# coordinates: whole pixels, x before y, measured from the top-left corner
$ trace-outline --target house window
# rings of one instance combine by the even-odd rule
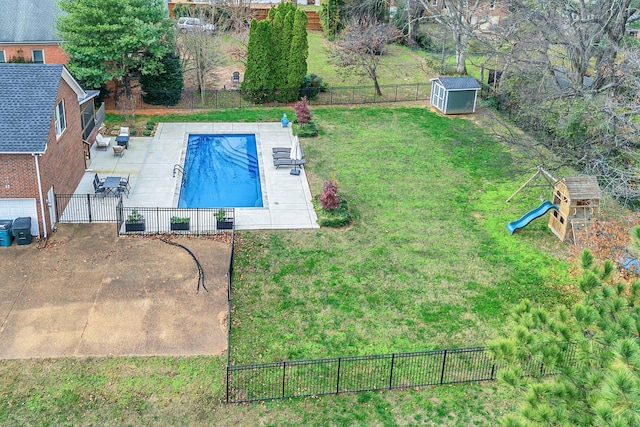
[[[0,63],[5,63],[6,61],[5,52],[4,50],[0,50]]]
[[[32,50],[32,58],[34,63],[39,64],[44,64],[44,52],[45,51],[37,49],[39,50]]]
[[[64,105],[64,101],[62,99],[56,107],[54,111],[54,117],[56,132],[56,137],[59,138],[66,128],[66,121]]]
[[[489,3],[489,8],[490,10],[494,10],[496,5],[496,0],[490,0]]]

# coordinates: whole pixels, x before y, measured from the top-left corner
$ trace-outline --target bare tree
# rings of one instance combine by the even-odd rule
[[[487,2],[482,0],[444,0],[437,2],[430,0],[405,0],[406,6],[412,9],[421,9],[425,12],[415,19],[422,20],[432,20],[438,23],[446,33],[451,34],[455,43],[456,66],[456,74],[467,74],[466,63],[469,51],[471,39],[483,35],[477,31],[484,25],[489,23]]]
[[[220,51],[221,44],[220,39],[220,31],[218,27],[215,31],[203,30],[205,29],[195,28],[181,34],[179,40],[179,50],[183,65],[184,73],[195,72],[198,88],[201,94],[201,98],[204,99],[207,83],[212,70],[223,64],[223,56]],[[198,16],[202,23],[206,23],[206,16],[202,13]]]
[[[338,68],[340,73],[345,76],[354,75],[364,78],[370,78],[373,82],[377,96],[382,96],[378,80],[378,70],[381,56],[386,52],[387,45],[399,38],[400,34],[398,29],[390,25],[377,23],[367,19],[361,19],[350,23],[346,28],[341,38],[335,42],[329,49],[329,58]]]
[[[569,1],[565,0],[511,0],[511,7],[514,15],[519,16],[523,31],[542,44],[547,50],[549,72],[553,75],[559,70],[558,80],[568,79],[574,92],[581,93],[585,91],[602,91],[616,84],[616,79],[613,73],[616,67],[618,49],[625,33],[628,22],[634,19],[638,11],[638,2],[634,0]]]
[[[254,15],[254,14],[251,8],[252,0],[225,0],[219,2],[219,6],[225,13],[227,22],[224,29],[233,32],[247,32],[250,22]]]

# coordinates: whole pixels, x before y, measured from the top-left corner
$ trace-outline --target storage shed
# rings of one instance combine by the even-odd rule
[[[554,191],[553,204],[559,206],[559,210],[554,210],[550,218],[548,225],[551,230],[560,240],[564,241],[569,232],[573,232],[575,237],[575,232],[588,228],[593,225],[593,220],[597,217],[599,210],[599,202],[601,198],[601,192],[597,180],[594,176],[580,176],[576,177],[567,177],[560,180],[554,185]]]
[[[431,96],[430,101],[432,105],[445,114],[466,114],[475,112],[477,93],[481,87],[474,77],[466,76],[460,77],[440,77],[431,79]]]

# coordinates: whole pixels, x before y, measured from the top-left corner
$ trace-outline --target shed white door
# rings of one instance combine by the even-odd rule
[[[31,234],[35,236],[39,235],[37,210],[35,198],[26,199],[0,198],[0,219],[8,219],[13,220],[19,217],[31,217]]]

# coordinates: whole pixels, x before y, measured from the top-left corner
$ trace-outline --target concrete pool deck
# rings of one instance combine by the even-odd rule
[[[95,145],[91,148],[92,161],[74,194],[93,194],[93,177],[97,173],[100,178],[111,176],[130,177],[131,190],[129,196],[122,199],[125,207],[177,207],[178,192],[181,175],[173,172],[175,165],[183,165],[188,135],[192,133],[203,134],[255,134],[257,146],[263,201],[263,208],[235,208],[235,226],[236,230],[251,229],[302,229],[319,228],[305,171],[302,167],[300,175],[291,175],[288,167],[276,168],[272,163],[272,147],[290,147],[293,137],[291,128],[284,128],[278,123],[159,123],[154,137],[132,137],[128,148],[122,157],[115,157],[111,147],[107,151],[96,150]],[[115,144],[115,137],[111,137],[111,146]]]

